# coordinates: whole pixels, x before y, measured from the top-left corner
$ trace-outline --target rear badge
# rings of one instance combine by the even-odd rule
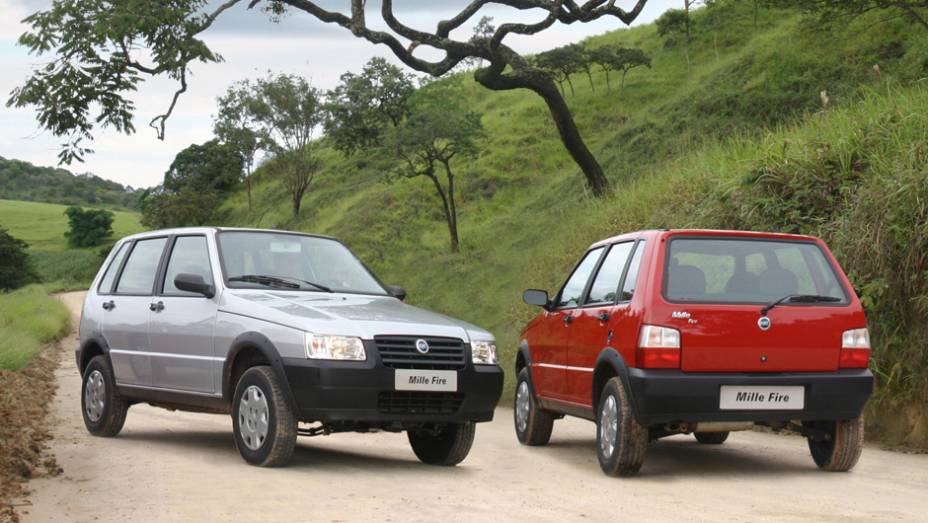
[[[759,319],[757,323],[758,327],[762,330],[765,331],[769,329],[771,325],[771,321],[768,316],[764,316],[760,318]]]

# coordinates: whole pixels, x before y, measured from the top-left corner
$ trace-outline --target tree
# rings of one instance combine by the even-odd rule
[[[564,81],[570,86],[571,95],[576,94],[570,76],[581,70],[580,63],[584,58],[578,54],[576,49],[569,46],[564,46],[541,53],[535,57],[534,61],[536,66],[549,74],[557,83],[563,96],[565,94],[563,86]]]
[[[584,71],[588,79],[591,90],[595,92],[595,86],[592,77],[592,67],[594,63],[591,58],[589,51],[579,44],[570,44],[568,47],[570,48],[575,58],[577,69]]]
[[[112,226],[114,216],[112,212],[102,209],[90,209],[86,210],[73,206],[66,209],[64,214],[68,216],[69,230],[65,233],[69,246],[78,248],[98,246],[113,233]]]
[[[193,144],[177,154],[165,175],[161,186],[145,192],[140,200],[143,225],[153,228],[163,228],[208,225],[214,218],[216,209],[225,193],[235,187],[241,179],[244,161],[237,146],[220,142],[215,139],[201,144]]]
[[[669,47],[675,46],[679,44],[679,39],[683,36],[684,42],[688,43],[689,39],[689,17],[687,11],[680,9],[670,9],[662,14],[655,22],[658,35],[664,38],[665,45]]]
[[[227,90],[226,94],[218,99],[218,113],[214,118],[214,134],[224,143],[232,147],[241,159],[243,171],[242,176],[246,188],[249,212],[252,208],[252,175],[254,171],[255,158],[260,147],[260,137],[250,118],[249,109],[245,102],[247,98],[246,93],[242,92],[240,87],[233,86]]]
[[[5,228],[0,227],[0,291],[9,291],[39,280],[38,276],[27,251],[28,244],[21,240],[10,235]]]
[[[384,129],[389,126],[396,127],[408,112],[408,98],[415,89],[414,78],[382,58],[373,58],[365,65],[360,74],[346,73],[341,76],[339,84],[327,94],[325,130],[327,136],[331,139],[337,149],[348,155],[359,149],[380,145]]]
[[[457,253],[459,249],[455,187],[455,175],[451,161],[474,157],[479,151],[477,143],[484,133],[479,114],[464,110],[456,101],[457,96],[450,95],[447,89],[432,87],[418,93],[410,116],[388,137],[387,149],[395,151],[405,165],[396,173],[405,178],[425,177],[431,181],[439,198],[449,231],[451,253]],[[441,178],[444,173],[444,184]]]
[[[833,23],[841,19],[852,18],[877,10],[893,10],[928,30],[928,16],[922,11],[928,9],[928,0],[764,0],[766,4],[773,7],[801,9],[809,13],[817,15],[821,22],[828,24]]]
[[[322,22],[339,26],[369,43],[385,45],[404,65],[438,78],[469,58],[479,58],[488,63],[474,72],[476,82],[492,90],[528,89],[541,97],[547,105],[566,149],[581,169],[594,195],[606,194],[609,185],[601,167],[584,142],[565,101],[551,77],[503,42],[510,35],[535,35],[557,24],[585,23],[612,17],[628,25],[638,17],[648,0],[636,0],[630,9],[623,9],[610,0],[565,1],[561,0],[472,0],[456,15],[439,23],[432,33],[417,29],[396,18],[393,0],[380,1],[380,17],[385,28],[368,26],[367,0],[351,0],[349,13],[327,9],[314,0],[226,0],[214,8],[205,0],[174,0],[170,2],[150,2],[139,0],[113,0],[105,2],[88,2],[80,0],[53,0],[51,8],[36,13],[25,19],[30,28],[20,39],[20,43],[36,54],[52,53],[54,57],[44,66],[33,71],[24,84],[13,91],[9,105],[36,107],[40,126],[68,140],[60,156],[63,161],[78,159],[88,152],[83,142],[92,140],[96,125],[111,126],[122,132],[133,133],[132,120],[135,106],[125,97],[136,90],[143,77],[166,76],[176,79],[179,85],[165,113],[149,122],[163,139],[165,123],[173,111],[179,96],[186,91],[188,66],[195,61],[217,62],[221,59],[199,38],[225,11],[242,2],[252,8],[261,4],[272,20],[282,17],[290,9],[303,12]],[[485,7],[495,5],[536,12],[544,17],[535,23],[509,22],[498,25],[491,39],[454,39],[450,34],[473,18]],[[152,62],[145,65],[138,56],[143,55]]]
[[[610,71],[622,71],[622,80],[621,85],[624,89],[626,75],[632,69],[643,66],[651,68],[651,59],[643,50],[636,48],[623,48],[625,47],[614,48],[602,47],[589,51],[589,58],[590,62],[597,65],[604,71],[607,81],[607,91],[611,91]]]

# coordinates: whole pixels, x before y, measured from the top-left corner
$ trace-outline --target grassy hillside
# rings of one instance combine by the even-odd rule
[[[12,235],[27,242],[30,247],[29,251],[44,282],[55,283],[57,287],[68,288],[88,284],[95,274],[102,260],[98,249],[69,249],[64,234],[68,229],[68,220],[64,213],[66,205],[6,200],[0,200],[0,225],[7,229]],[[142,230],[137,213],[125,211],[114,211],[113,236],[114,240],[129,234]]]
[[[64,169],[58,168],[37,166],[28,162],[0,157],[0,199],[7,199],[57,203],[61,204],[117,208],[133,208],[137,206],[138,195],[136,191],[115,182],[103,179],[91,174],[76,175]]]
[[[461,255],[448,254],[446,230],[433,194],[424,180],[388,181],[384,174],[393,167],[387,155],[373,153],[345,159],[331,152],[298,220],[291,218],[286,193],[268,170],[258,172],[254,211],[248,212],[243,193],[230,198],[223,209],[225,223],[312,231],[340,236],[388,282],[406,285],[412,302],[472,321],[495,331],[503,348],[504,364],[509,368],[523,323],[536,311],[520,303],[521,290],[528,287],[556,288],[584,248],[597,239],[620,232],[653,227],[721,227],[813,233],[826,237],[857,286],[863,287],[876,342],[875,369],[881,377],[881,393],[874,405],[874,429],[895,442],[928,445],[928,365],[925,354],[928,290],[926,286],[926,145],[928,96],[915,82],[928,73],[928,32],[878,13],[826,31],[790,14],[764,11],[755,27],[750,6],[735,3],[714,14],[702,9],[697,15],[698,32],[690,50],[665,47],[651,25],[590,38],[589,46],[618,45],[641,47],[653,57],[653,69],[632,71],[624,89],[607,92],[604,75],[594,74],[595,92],[583,75],[575,75],[576,96],[567,96],[582,131],[616,188],[615,196],[597,201],[586,193],[578,170],[561,147],[544,105],[527,91],[492,93],[476,85],[466,73],[443,80],[459,84],[469,107],[483,113],[489,137],[480,158],[459,167]]]

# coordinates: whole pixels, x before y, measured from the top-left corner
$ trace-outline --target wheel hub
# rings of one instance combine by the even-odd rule
[[[525,432],[527,428],[531,405],[531,399],[529,390],[526,382],[522,381],[519,385],[517,390],[515,411],[517,427],[520,432]]]
[[[252,385],[247,388],[241,397],[238,416],[240,437],[247,448],[254,451],[260,449],[267,437],[269,422],[269,410],[266,396],[259,387]]]
[[[86,415],[91,422],[97,422],[102,417],[105,405],[105,382],[102,373],[98,370],[93,370],[88,377],[85,384],[84,397],[84,404]]]
[[[617,433],[618,433],[618,415],[616,402],[614,396],[610,395],[604,401],[600,415],[600,448],[604,457],[610,458],[615,450]]]

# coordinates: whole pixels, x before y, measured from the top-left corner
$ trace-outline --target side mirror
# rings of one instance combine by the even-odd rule
[[[391,285],[387,285],[386,288],[389,293],[394,297],[401,301],[405,302],[407,294],[404,288],[400,286]]]
[[[526,304],[538,306],[546,309],[550,306],[550,302],[547,291],[535,289],[530,289],[523,292],[523,300]]]
[[[215,294],[215,290],[213,286],[207,283],[201,275],[186,273],[179,273],[174,280],[174,286],[180,290],[200,294],[208,298],[212,298]]]

